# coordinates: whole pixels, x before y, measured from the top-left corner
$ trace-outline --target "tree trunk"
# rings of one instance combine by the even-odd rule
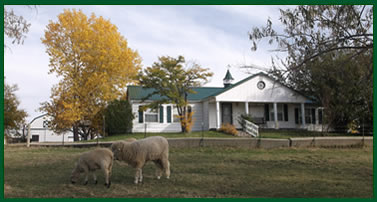
[[[74,142],[79,141],[79,140],[78,125],[77,127],[76,123],[73,127]]]

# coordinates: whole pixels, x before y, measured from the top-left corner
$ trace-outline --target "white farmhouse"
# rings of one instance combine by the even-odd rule
[[[49,115],[45,114],[34,118],[31,122],[30,125],[31,138],[31,142],[73,142],[73,132],[69,131],[59,134],[53,132],[49,127]]]
[[[238,119],[241,114],[250,114],[258,123],[262,128],[283,129],[301,129],[314,130],[318,131],[322,129],[322,124],[323,108],[318,105],[314,100],[299,93],[287,87],[263,73],[258,73],[250,76],[232,85],[231,83],[233,79],[228,69],[224,81],[224,87],[195,87],[192,89],[198,93],[188,95],[189,106],[189,110],[194,111],[194,124],[192,130],[195,131],[207,130],[220,128],[221,124],[228,123],[235,125],[237,129],[242,127],[238,124]],[[140,86],[128,86],[127,91],[127,97],[132,106],[133,113],[137,116],[133,121],[133,127],[132,132],[174,132],[181,132],[179,120],[176,116],[178,111],[173,104],[164,104],[160,106],[158,110],[149,109],[143,112],[138,109],[143,105],[162,98],[158,95],[154,95],[144,102],[142,100],[155,90],[151,88],[144,88]]]

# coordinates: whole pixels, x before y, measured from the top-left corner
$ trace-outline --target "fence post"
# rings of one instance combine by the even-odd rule
[[[30,140],[31,136],[30,138],[31,134],[30,124],[28,124],[28,130],[27,143],[27,147],[30,147]]]
[[[144,130],[145,128],[144,133],[144,138],[146,138],[147,127],[147,123],[144,124]]]
[[[204,122],[201,122],[201,126],[202,128],[201,133],[201,137],[202,137],[199,143],[199,147],[202,147],[203,146],[204,138],[204,132],[203,134],[204,126]]]

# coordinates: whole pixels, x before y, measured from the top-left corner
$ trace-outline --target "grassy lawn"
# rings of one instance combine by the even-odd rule
[[[214,131],[203,131],[203,133],[201,132],[194,132],[183,134],[185,133],[148,133],[146,134],[142,133],[138,133],[126,134],[110,136],[100,139],[100,141],[114,141],[121,140],[133,137],[133,138],[140,139],[151,136],[162,136],[168,138],[173,138],[192,137],[196,137],[201,138],[203,134],[204,138],[237,138],[237,136],[234,136]],[[95,140],[90,140],[93,141],[97,141]]]
[[[260,133],[261,137],[264,138],[280,138],[284,139],[300,137],[327,137],[346,136],[362,136],[357,134],[337,133],[333,133],[319,132],[300,130],[277,130],[269,129],[267,130],[261,130]]]
[[[240,198],[249,197],[254,198],[285,197],[304,198],[316,197],[337,198],[341,197],[352,198],[365,198],[373,196],[373,159],[372,148],[324,149],[294,149],[290,148],[265,150],[261,149],[249,150],[245,149],[221,148],[171,149],[170,154],[170,159],[172,174],[169,180],[165,179],[157,180],[154,176],[154,163],[148,163],[144,169],[144,184],[133,185],[134,169],[115,163],[113,168],[112,185],[108,190],[103,185],[104,181],[102,173],[98,175],[99,184],[94,185],[91,178],[88,185],[76,184],[70,184],[69,177],[74,164],[80,153],[92,148],[31,148],[6,146],[4,150],[4,188],[5,198],[22,197],[22,198],[49,197],[69,198],[73,197],[82,198],[90,197],[95,198],[133,198],[137,197],[146,198],[172,198],[221,197]]]
[[[158,135],[159,136],[163,136],[167,138],[197,137],[201,138],[203,134],[204,138],[239,138],[239,137],[215,131],[204,131],[202,132],[193,132],[185,134],[181,133],[148,133],[146,134],[142,133],[138,133],[126,134],[110,136],[100,139],[99,141],[114,141],[126,139],[132,137],[137,139],[141,139],[145,137],[154,136]],[[261,130],[260,134],[262,138],[280,138],[285,139],[297,137],[313,137],[334,136],[356,136],[351,134],[337,133],[324,133],[307,131],[297,130]],[[97,141],[95,140],[90,140],[90,142]]]

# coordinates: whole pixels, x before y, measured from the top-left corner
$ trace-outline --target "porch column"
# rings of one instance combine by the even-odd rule
[[[273,103],[274,111],[274,117],[275,125],[275,129],[279,129],[278,121],[277,108],[277,103],[275,103],[277,102]]]
[[[216,101],[216,128],[219,129],[220,127],[220,102],[218,101]]]
[[[167,115],[168,117],[167,112],[167,107],[164,105],[162,105],[163,109],[163,122],[164,124],[167,123]]]
[[[246,102],[245,103],[245,112],[247,116],[249,113],[249,109],[248,104],[250,103]]]
[[[305,104],[303,103],[301,103],[301,109],[302,121],[302,125],[304,128],[306,124],[305,121]]]

